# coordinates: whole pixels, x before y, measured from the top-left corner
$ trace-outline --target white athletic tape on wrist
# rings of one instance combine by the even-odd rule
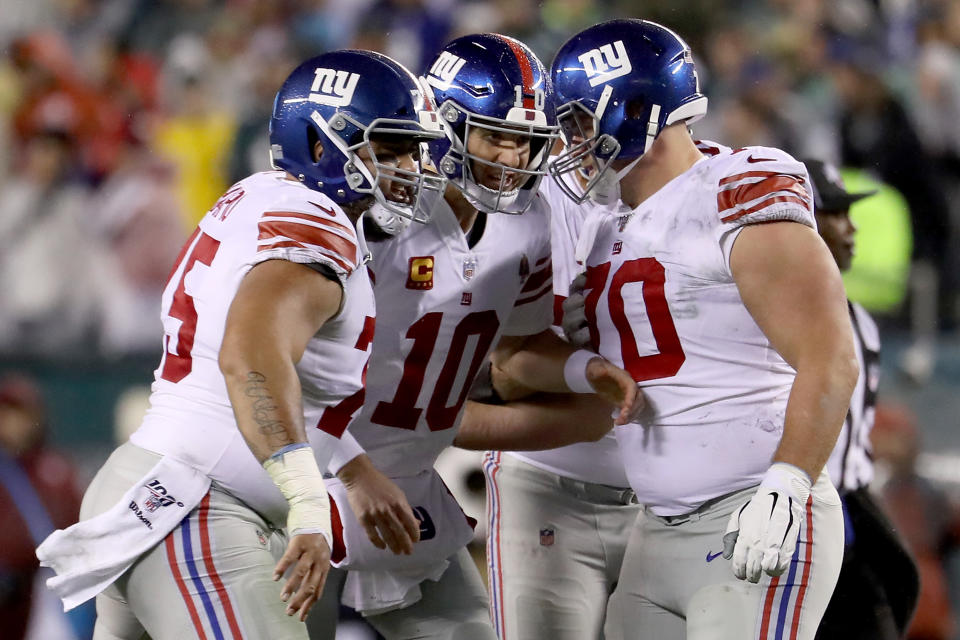
[[[332,532],[329,500],[323,478],[315,460],[312,449],[308,447],[284,448],[262,464],[289,504],[287,527],[290,536],[309,533],[321,533],[332,548]]]
[[[574,352],[565,362],[563,373],[565,382],[571,391],[578,393],[594,393],[595,391],[588,381],[586,374],[586,368],[590,360],[597,357],[597,354],[587,350],[582,349]]]

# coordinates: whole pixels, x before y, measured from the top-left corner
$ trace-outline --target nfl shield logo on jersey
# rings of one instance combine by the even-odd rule
[[[168,494],[168,492],[159,479],[154,479],[150,482],[143,485],[149,490],[150,494],[144,501],[143,506],[148,512],[153,512],[162,507],[166,507],[174,503],[183,508],[183,503],[179,501],[173,496]]]
[[[555,533],[554,529],[550,528],[545,528],[540,530],[540,546],[553,546],[555,539]]]
[[[462,270],[462,274],[465,281],[470,281],[475,274],[477,266],[476,258],[466,258],[463,262]]]
[[[521,259],[519,270],[519,275],[522,282],[529,276],[530,272],[529,260],[526,254],[524,254]]]

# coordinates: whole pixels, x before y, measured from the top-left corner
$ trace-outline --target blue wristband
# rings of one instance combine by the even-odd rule
[[[270,459],[275,459],[281,457],[285,454],[302,448],[309,447],[309,443],[303,442],[297,442],[285,446],[273,453],[270,457]]]

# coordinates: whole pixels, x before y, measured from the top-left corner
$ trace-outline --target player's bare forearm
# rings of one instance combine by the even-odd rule
[[[850,398],[857,378],[857,364],[855,359],[851,362],[838,361],[832,366],[798,370],[787,405],[783,435],[773,459],[777,462],[787,462],[804,470],[814,483],[834,447],[849,407]]]
[[[295,374],[292,379],[289,375],[278,371],[276,367],[269,368],[269,373],[253,369],[248,367],[226,376],[227,387],[239,429],[257,459],[262,463],[274,453],[285,446],[298,442],[307,442],[303,424],[299,382]]]
[[[569,390],[564,380],[563,372],[565,362],[576,349],[571,345],[563,341],[550,330],[546,330],[537,334],[522,337],[510,336],[503,338],[491,355],[494,366],[516,384],[539,391],[554,392],[563,392]]]
[[[797,372],[787,406],[782,439],[774,457],[775,461],[786,462],[803,469],[815,482],[835,443],[847,411],[858,373],[855,349],[843,285],[834,260],[814,229],[792,222],[779,222],[746,227],[736,241],[731,256],[731,267],[744,304],[777,351]]]
[[[469,401],[453,445],[461,448],[473,450],[512,450],[516,451],[549,449],[580,442],[597,440],[607,433],[613,425],[610,405],[599,397],[587,394],[550,394],[540,393],[523,400],[501,405],[490,405]]]
[[[340,286],[305,266],[274,259],[256,266],[242,280],[228,314],[219,361],[239,429],[256,457],[262,462],[284,446],[297,442],[306,442],[300,384],[295,365],[302,356],[310,339],[328,318],[339,309],[341,291]]]

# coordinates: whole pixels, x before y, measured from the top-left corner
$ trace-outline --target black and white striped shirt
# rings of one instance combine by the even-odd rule
[[[867,486],[873,478],[873,460],[869,437],[874,424],[875,408],[879,380],[880,366],[879,358],[880,342],[877,326],[865,309],[856,303],[848,302],[857,351],[860,374],[852,396],[850,406],[836,445],[827,464],[828,471],[836,487],[842,492],[852,491]]]

